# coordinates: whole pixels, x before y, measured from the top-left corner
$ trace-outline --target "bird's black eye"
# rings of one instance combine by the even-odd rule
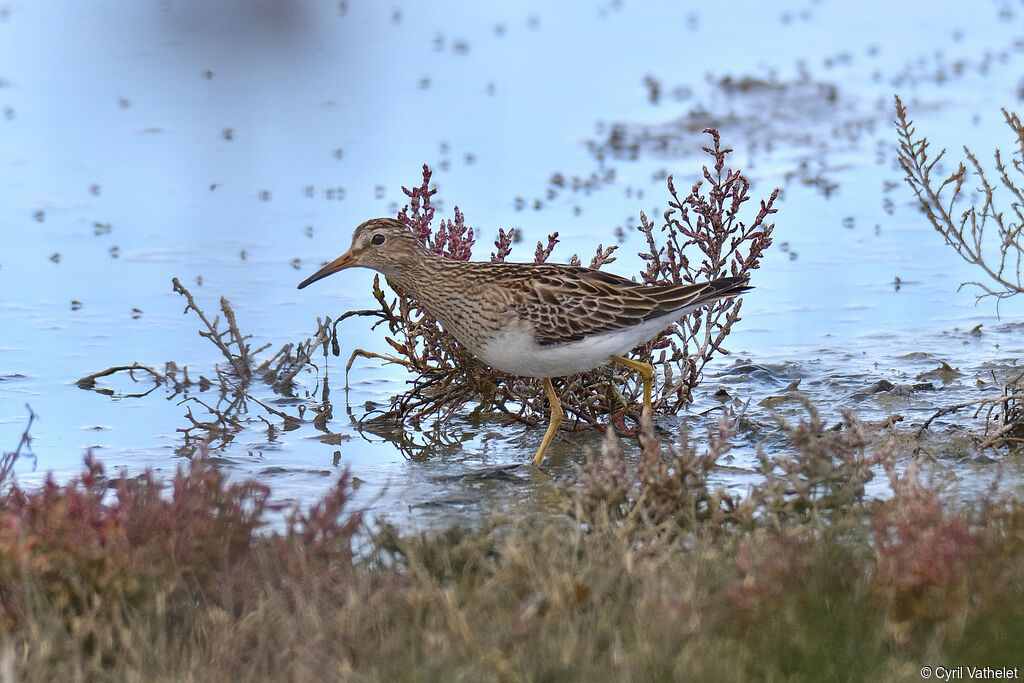
[[[386,238],[384,234],[377,233],[373,236],[371,240],[371,244],[375,246],[379,246],[383,244]]]

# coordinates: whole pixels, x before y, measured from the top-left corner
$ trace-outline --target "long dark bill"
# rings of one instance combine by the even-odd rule
[[[334,273],[347,268],[353,267],[357,265],[355,256],[349,251],[333,261],[329,263],[299,284],[297,289],[302,289],[309,285]]]

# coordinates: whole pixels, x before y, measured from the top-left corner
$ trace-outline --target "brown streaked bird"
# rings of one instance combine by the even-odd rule
[[[703,305],[738,295],[750,289],[746,277],[727,277],[694,285],[644,285],[613,274],[589,268],[563,264],[454,261],[429,252],[408,228],[394,218],[379,218],[366,221],[355,229],[350,249],[298,285],[299,290],[342,269],[359,266],[374,269],[415,300],[468,350],[493,368],[510,374],[541,379],[552,409],[550,422],[533,462],[539,465],[564,416],[550,378],[582,372],[613,362],[638,372],[644,382],[644,413],[651,411],[652,365],[624,357],[633,348],[652,339],[671,324]]]

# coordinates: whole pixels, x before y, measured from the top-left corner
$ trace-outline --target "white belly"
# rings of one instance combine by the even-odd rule
[[[609,363],[612,355],[624,355],[637,346],[652,339],[673,322],[686,314],[685,310],[648,321],[636,327],[598,334],[579,341],[543,346],[537,344],[529,330],[510,328],[480,349],[471,349],[479,358],[494,368],[514,375],[542,378],[559,377],[586,371]]]

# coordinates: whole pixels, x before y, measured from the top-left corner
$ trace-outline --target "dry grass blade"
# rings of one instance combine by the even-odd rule
[[[25,404],[29,414],[27,423],[16,447],[13,451],[4,451],[0,459],[0,490],[6,485],[15,465],[19,459],[30,454],[28,451],[31,445],[31,427],[37,416],[28,404]]]

